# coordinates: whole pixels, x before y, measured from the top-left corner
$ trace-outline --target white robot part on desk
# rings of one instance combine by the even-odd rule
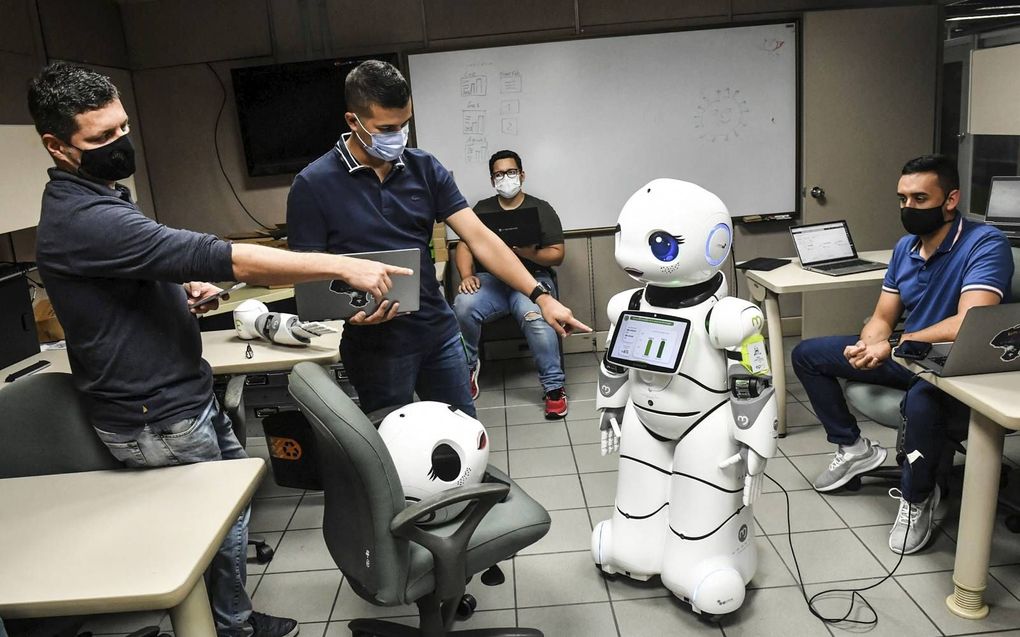
[[[235,328],[240,338],[246,340],[260,338],[274,343],[292,346],[301,346],[308,345],[313,337],[336,332],[335,328],[316,322],[303,322],[295,315],[291,314],[270,312],[265,304],[255,299],[249,299],[240,304],[233,312]]]
[[[777,411],[760,333],[763,313],[749,301],[728,297],[727,283],[720,269],[731,249],[732,223],[721,199],[693,183],[660,178],[644,186],[629,199],[620,213],[615,255],[620,266],[644,287],[619,293],[609,301],[610,347],[600,369],[596,406],[600,412],[604,454],[619,449],[620,456],[614,517],[597,525],[592,536],[593,561],[607,574],[619,573],[642,581],[659,574],[664,585],[699,613],[722,615],[739,609],[757,565],[752,505],[760,493],[765,464],[776,450]]]
[[[479,484],[484,476],[489,456],[488,438],[484,427],[478,420],[447,404],[433,401],[423,401],[409,404],[387,415],[377,429],[395,464],[407,502],[413,503],[450,488]],[[463,502],[440,509],[431,518],[417,522],[422,525],[443,523],[459,515],[469,503]]]

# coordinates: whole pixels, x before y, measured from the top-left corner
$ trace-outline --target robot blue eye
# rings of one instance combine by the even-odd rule
[[[673,261],[679,254],[679,245],[684,241],[663,231],[656,231],[651,234],[649,238],[649,244],[653,255],[659,260],[665,262]]]

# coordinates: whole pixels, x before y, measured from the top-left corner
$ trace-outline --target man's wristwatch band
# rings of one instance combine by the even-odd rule
[[[544,284],[539,283],[532,291],[529,296],[529,298],[533,303],[537,303],[539,297],[544,294],[550,294],[549,290]]]

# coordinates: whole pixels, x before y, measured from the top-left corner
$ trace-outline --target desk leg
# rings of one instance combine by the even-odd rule
[[[770,291],[766,291],[764,299],[765,315],[768,333],[771,371],[777,400],[778,435],[781,439],[786,436],[787,429],[786,425],[787,403],[785,361],[781,316],[778,300],[778,296]]]
[[[170,609],[170,616],[175,635],[179,637],[216,637],[216,631],[211,612],[204,577],[200,576],[192,590],[179,605]]]
[[[972,409],[968,437],[967,458],[961,504],[959,533],[953,578],[955,592],[945,600],[950,611],[961,617],[969,619],[983,619],[990,611],[982,598],[986,589],[992,536],[996,509],[1004,435],[1004,429],[984,415]]]

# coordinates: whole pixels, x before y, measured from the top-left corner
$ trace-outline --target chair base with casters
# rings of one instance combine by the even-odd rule
[[[223,409],[231,420],[234,433],[242,447],[246,447],[247,436],[246,413],[243,394],[245,386],[246,375],[235,375],[227,382],[220,398]],[[255,548],[256,563],[261,564],[268,564],[274,556],[274,550],[264,539],[249,536],[248,545]]]
[[[408,506],[393,459],[372,423],[335,384],[320,366],[301,362],[291,373],[289,390],[315,432],[325,499],[323,534],[329,552],[356,594],[374,605],[393,606],[415,603],[419,611],[418,628],[378,619],[358,619],[349,623],[353,636],[440,637],[451,635],[466,637],[542,637],[541,631],[523,628],[452,630],[461,604],[471,605],[465,595],[467,579],[509,558],[547,534],[551,522],[548,513],[507,476],[490,465],[487,470],[488,480],[476,485],[446,490]],[[456,519],[436,526],[420,527],[415,523],[443,508],[466,501],[468,507]]]

